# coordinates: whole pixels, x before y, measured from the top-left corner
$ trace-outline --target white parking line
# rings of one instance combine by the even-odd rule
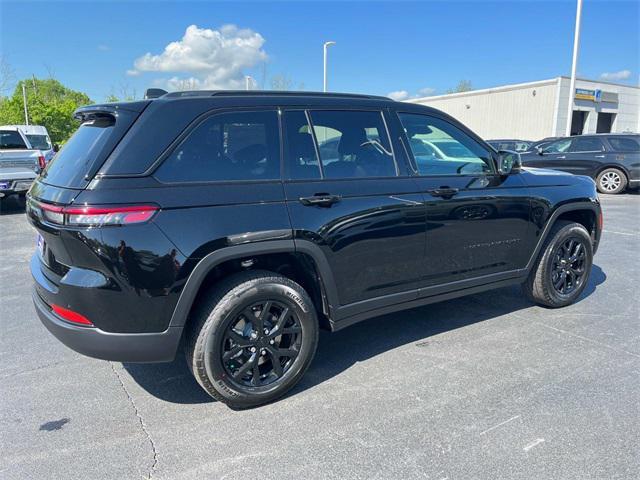
[[[479,434],[479,435],[483,435],[495,429],[520,417],[520,415],[517,415],[496,425],[495,425],[480,433]]]
[[[545,440],[541,438],[538,438],[537,440],[531,443],[524,447],[523,448],[524,451],[526,452],[533,448],[534,447],[544,442]]]
[[[621,235],[630,236],[636,236],[640,235],[639,233],[632,233],[622,232],[607,230],[603,230],[603,233],[608,233]]]

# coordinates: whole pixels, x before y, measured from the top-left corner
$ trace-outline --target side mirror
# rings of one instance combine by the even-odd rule
[[[498,170],[501,175],[507,175],[520,172],[522,165],[520,154],[516,152],[510,151],[504,151],[502,150],[498,152]]]
[[[58,144],[56,143],[54,143],[53,146],[53,151],[57,153],[58,152],[60,148]]]
[[[536,151],[538,155],[542,155],[544,154],[543,147],[539,146],[537,148],[536,146]]]

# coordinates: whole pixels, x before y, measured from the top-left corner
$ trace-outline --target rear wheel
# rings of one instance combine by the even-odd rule
[[[302,287],[284,276],[262,271],[238,273],[210,291],[206,299],[197,309],[186,350],[187,360],[198,383],[213,397],[235,408],[246,408],[270,402],[282,396],[299,381],[311,362],[315,353],[318,337],[318,324],[313,303]]]
[[[574,303],[578,298],[586,286],[591,271],[593,254],[591,238],[584,226],[577,223],[565,221],[559,221],[553,227],[544,243],[537,262],[532,269],[527,280],[523,285],[524,292],[532,301],[541,305],[553,308],[561,307]]]
[[[605,194],[618,194],[625,190],[627,183],[627,177],[621,170],[614,168],[607,168],[598,175],[596,182],[598,191]]]

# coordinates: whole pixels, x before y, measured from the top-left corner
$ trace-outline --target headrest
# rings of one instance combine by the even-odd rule
[[[267,150],[265,144],[253,144],[239,150],[234,153],[233,158],[241,163],[251,165],[256,163],[260,161],[265,158],[267,154]]]
[[[313,139],[310,133],[297,133],[292,136],[291,140],[292,146],[292,151],[295,152],[298,157],[305,158],[315,158],[316,154]]]
[[[363,129],[358,128],[356,129],[348,129],[343,132],[338,145],[338,152],[343,155],[347,155],[356,154],[362,151],[361,145],[367,141],[367,138]]]

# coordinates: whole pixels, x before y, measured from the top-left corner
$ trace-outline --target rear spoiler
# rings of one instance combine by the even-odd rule
[[[88,105],[80,107],[74,111],[73,118],[82,122],[92,118],[103,116],[115,116],[121,110],[138,113],[142,112],[150,102],[149,100],[140,100],[142,101],[124,102]]]

